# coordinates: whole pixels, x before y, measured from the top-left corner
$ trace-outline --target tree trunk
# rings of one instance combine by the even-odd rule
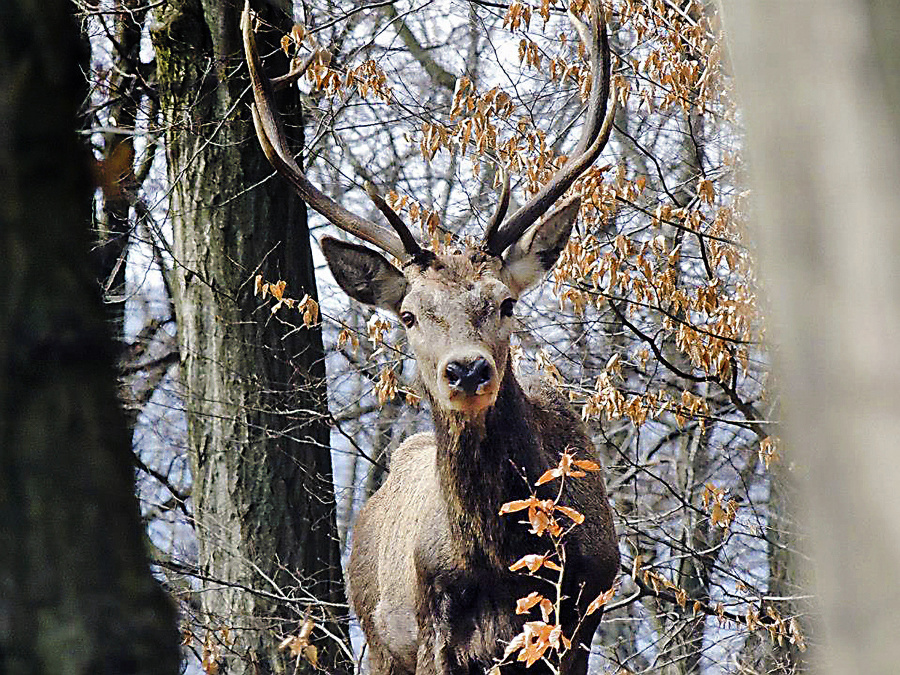
[[[900,660],[900,583],[900,465],[897,461],[900,401],[900,303],[900,233],[896,224],[900,206],[900,115],[900,70],[896,48],[900,4],[882,1],[829,0],[815,3],[725,2],[738,80],[746,105],[749,153],[759,197],[757,231],[773,308],[772,334],[778,338],[788,451],[806,478],[807,514],[813,533],[815,570],[824,616],[822,672],[894,673]]]
[[[113,349],[95,276],[89,264],[91,195],[87,149],[74,134],[78,111],[87,94],[84,72],[88,59],[67,1],[4,2],[0,13],[0,176],[0,369],[0,672],[13,674],[178,673],[180,660],[174,608],[150,573],[135,492],[130,437],[116,397]]]
[[[201,573],[212,580],[200,597],[207,624],[221,638],[228,672],[282,672],[293,665],[290,656],[276,652],[281,638],[297,633],[306,615],[320,623],[327,614],[333,635],[344,635],[333,614],[346,612],[336,528],[321,336],[319,329],[291,330],[271,315],[265,303],[254,296],[254,274],[263,274],[267,281],[287,280],[286,296],[316,295],[305,205],[272,171],[255,138],[249,111],[237,4],[186,0],[165,4],[152,30],[166,136],[176,268],[175,297],[193,472]],[[291,25],[289,14],[266,7],[262,23],[282,28],[280,33],[260,36],[262,54],[276,53],[274,68],[288,72],[277,43]],[[335,673],[348,667],[333,639],[318,642],[320,665]],[[297,91],[290,88],[279,97],[281,110],[299,110]],[[295,324],[303,322],[296,312],[286,319]]]

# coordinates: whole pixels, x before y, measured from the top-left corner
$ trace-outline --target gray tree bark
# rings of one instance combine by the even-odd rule
[[[88,59],[68,2],[63,0],[21,1],[0,4],[0,242],[0,507],[0,672],[12,674],[179,673],[180,656],[174,608],[150,572],[135,491],[130,435],[116,397],[113,347],[94,272],[88,261],[92,193],[87,148],[75,135],[79,108],[87,94],[84,72]]]
[[[317,295],[304,204],[271,169],[254,136],[239,31],[239,3],[180,0],[161,7],[151,32],[156,52],[171,192],[171,217],[174,229],[175,298],[193,473],[201,572],[209,581],[200,597],[209,629],[230,628],[220,633],[227,672],[283,672],[294,665],[290,656],[277,650],[281,637],[297,633],[307,614],[339,637],[344,633],[334,614],[346,612],[336,529],[321,334],[317,329],[290,330],[272,318],[267,306],[254,296],[253,279],[258,270],[268,281],[287,280],[287,296]],[[263,24],[281,29],[262,34],[260,51],[278,60],[280,36],[290,30],[290,4],[280,9],[261,7]],[[319,640],[319,663],[333,673],[349,667],[332,639]],[[296,90],[282,93],[279,108],[300,110]],[[288,72],[285,59],[274,66]]]
[[[756,231],[773,310],[772,335],[777,339],[789,454],[805,474],[806,516],[814,535],[814,570],[821,599],[825,627],[819,658],[823,672],[895,672],[900,658],[900,500],[897,440],[900,435],[900,303],[900,231],[896,226],[900,205],[900,62],[897,50],[900,4],[873,0],[822,0],[818,2],[725,2],[738,84],[745,100],[749,153],[758,199]]]

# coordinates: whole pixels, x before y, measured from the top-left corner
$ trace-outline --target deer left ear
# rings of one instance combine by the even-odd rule
[[[554,265],[567,243],[580,208],[580,197],[576,196],[568,200],[544,220],[533,225],[513,244],[504,256],[503,279],[514,295],[518,296],[526,290],[539,282]]]
[[[407,289],[407,282],[403,274],[379,253],[364,246],[325,236],[321,240],[321,246],[327,262],[336,281],[349,296],[363,303],[376,306],[398,313]]]

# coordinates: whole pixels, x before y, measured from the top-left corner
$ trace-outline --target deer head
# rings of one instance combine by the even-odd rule
[[[288,151],[278,117],[272,109],[272,85],[263,73],[250,24],[249,7],[245,6],[242,21],[244,45],[254,91],[253,117],[260,143],[276,170],[288,179],[306,202],[338,227],[396,257],[398,266],[368,247],[328,237],[322,239],[323,252],[337,282],[355,300],[394,312],[404,325],[428,395],[440,410],[469,414],[481,412],[494,403],[507,367],[512,314],[516,302],[523,292],[544,277],[566,245],[581,204],[579,196],[572,197],[539,221],[599,155],[610,136],[615,104],[609,104],[611,84],[609,46],[598,0],[592,0],[592,28],[571,16],[591,56],[592,86],[584,130],[571,158],[532,199],[506,219],[510,188],[508,174],[504,171],[502,193],[480,245],[441,254],[422,248],[396,212],[371,188],[368,193],[393,230],[353,214],[313,186]]]
[[[578,200],[571,200],[565,208],[556,211],[553,216],[534,226],[503,255],[494,255],[481,248],[467,248],[440,255],[424,251],[410,257],[400,270],[380,254],[365,247],[326,237],[322,241],[323,250],[334,277],[345,292],[361,302],[386,309],[398,316],[406,328],[409,343],[418,363],[420,375],[430,396],[441,409],[462,412],[477,412],[493,405],[506,367],[514,306],[521,293],[541,279],[555,262],[570,233],[578,208]]]

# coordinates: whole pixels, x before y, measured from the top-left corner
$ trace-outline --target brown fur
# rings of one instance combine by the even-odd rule
[[[389,283],[403,286],[402,300],[392,309],[415,314],[417,324],[407,332],[434,417],[435,433],[412,436],[394,452],[389,478],[363,508],[356,522],[348,575],[352,602],[368,641],[371,672],[377,675],[392,673],[475,673],[490,668],[529,617],[514,615],[516,599],[536,590],[554,599],[553,589],[545,582],[508,571],[508,566],[527,553],[548,553],[550,541],[530,534],[518,515],[499,516],[502,503],[528,497],[532,483],[546,470],[556,466],[564,449],[589,458],[595,453],[582,422],[555,388],[536,380],[523,389],[509,366],[510,319],[499,316],[497,306],[516,287],[534,283],[505,279],[502,261],[469,251],[457,255],[435,257],[426,265],[411,265]],[[588,602],[612,586],[619,560],[616,536],[602,476],[593,472],[585,478],[567,480],[562,502],[587,516],[566,540],[564,593],[570,598],[562,620],[565,634],[570,637]],[[487,389],[492,400],[469,404],[450,398],[441,374],[448,358],[487,357],[497,373]],[[587,650],[579,646],[562,665],[565,673],[585,673]],[[589,645],[599,620],[599,612],[584,620],[575,639]],[[538,491],[540,498],[555,497],[559,482],[553,482]],[[349,280],[337,270],[336,277],[347,288]],[[328,256],[333,269],[340,265]],[[395,289],[385,295],[395,299]]]

